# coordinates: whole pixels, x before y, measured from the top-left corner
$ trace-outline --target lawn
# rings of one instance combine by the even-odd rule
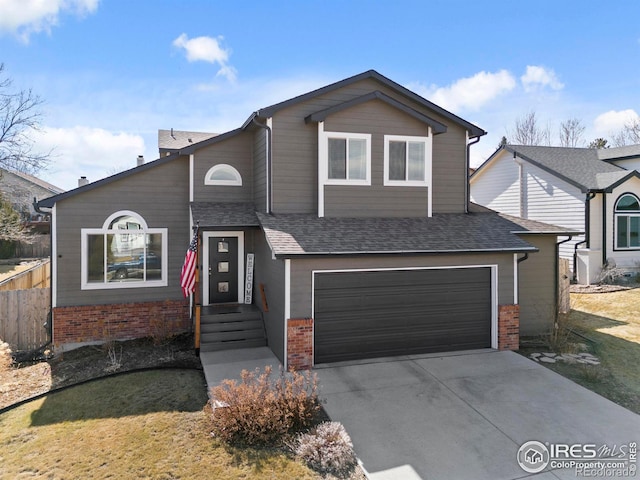
[[[580,335],[569,334],[567,338],[569,344],[584,344],[590,352],[597,356],[601,362],[601,366],[568,364],[563,362],[546,366],[636,413],[640,414],[640,340],[640,288],[606,293],[584,294],[571,293],[571,313],[560,318],[560,325]]]
[[[202,372],[193,370],[155,370],[112,377],[77,386],[29,403],[0,415],[0,478],[156,478],[161,479],[194,478],[241,479],[313,479],[318,477],[302,464],[275,450],[237,449],[226,447],[210,436],[207,417],[203,409],[207,400]]]

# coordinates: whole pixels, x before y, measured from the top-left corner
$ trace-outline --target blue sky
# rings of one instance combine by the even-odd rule
[[[561,121],[577,117],[585,125],[584,141],[609,136],[640,114],[640,1],[620,0],[605,4],[589,0],[519,2],[415,1],[250,1],[239,2],[156,0],[0,0],[0,60],[18,88],[31,88],[45,100],[43,130],[35,136],[37,150],[56,149],[52,165],[39,176],[65,189],[74,188],[81,174],[93,181],[134,165],[137,154],[144,154],[147,160],[157,159],[157,130],[170,128],[220,133],[238,127],[255,110],[372,68],[490,132],[472,150],[472,163],[476,165],[489,156],[517,118],[533,110],[555,137]]]

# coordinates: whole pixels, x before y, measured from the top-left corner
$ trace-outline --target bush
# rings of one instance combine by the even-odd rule
[[[12,366],[13,362],[11,351],[9,344],[5,343],[0,338],[0,372],[9,370]]]
[[[298,437],[295,452],[307,465],[318,472],[331,474],[339,477],[348,476],[355,468],[357,461],[351,440],[348,434],[340,422],[326,422],[321,424],[309,433],[302,434]]]
[[[213,434],[224,441],[231,444],[271,446],[283,443],[287,435],[309,428],[320,409],[317,393],[317,379],[315,374],[281,371],[278,377],[272,379],[272,369],[268,365],[262,373],[259,368],[252,372],[242,370],[240,383],[234,380],[225,380],[219,385],[211,389]]]

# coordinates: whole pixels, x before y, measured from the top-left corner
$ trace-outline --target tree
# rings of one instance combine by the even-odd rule
[[[515,130],[508,135],[513,139],[513,144],[520,145],[550,145],[550,131],[548,126],[544,128],[539,125],[537,120],[535,111],[532,111],[527,114],[515,120]]]
[[[19,241],[17,240],[27,241],[31,240],[32,236],[25,228],[19,212],[14,209],[10,202],[3,197],[0,192],[0,241]]]
[[[560,124],[559,132],[560,146],[565,147],[577,147],[581,143],[582,136],[585,130],[585,127],[579,119],[575,118],[570,118]]]
[[[595,139],[589,143],[588,148],[593,149],[603,149],[610,148],[610,145],[608,145],[608,140],[605,139],[601,137]]]
[[[614,146],[618,147],[627,145],[640,144],[640,119],[634,119],[625,124],[621,131],[613,135],[612,139]]]
[[[502,137],[498,146],[498,148],[502,147],[508,144],[508,140],[506,136],[502,136]]]
[[[0,62],[0,166],[27,173],[34,173],[46,166],[50,158],[50,153],[40,154],[33,151],[33,133],[39,130],[42,115],[40,109],[44,101],[30,89],[26,90],[15,90],[11,79],[6,76],[4,64]]]

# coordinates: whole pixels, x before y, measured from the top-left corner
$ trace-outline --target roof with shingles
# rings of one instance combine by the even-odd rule
[[[522,233],[548,233],[560,235],[567,234],[567,230],[538,222],[525,222],[500,215],[494,212],[461,214],[435,214],[431,217],[407,218],[320,218],[313,214],[282,214],[272,215],[256,212],[274,254],[278,256],[402,253],[457,253],[480,252],[521,252],[538,250],[517,234]]]
[[[193,202],[190,204],[194,222],[198,223],[202,227],[222,227],[260,226],[260,224],[256,215],[254,205],[250,203],[231,202],[227,203],[211,202]]]
[[[519,157],[559,177],[584,191],[605,189],[627,176],[630,172],[618,166],[603,161],[598,158],[598,150],[585,148],[507,145],[502,148],[508,152],[515,153]],[[483,169],[479,168],[476,174]]]
[[[209,139],[219,135],[215,133],[197,132],[190,131],[170,130],[158,129],[158,146],[159,150],[178,150]]]
[[[608,148],[600,149],[596,150],[599,159],[605,161],[617,160],[621,160],[627,158],[640,157],[640,144],[636,145],[631,145],[619,147]]]

